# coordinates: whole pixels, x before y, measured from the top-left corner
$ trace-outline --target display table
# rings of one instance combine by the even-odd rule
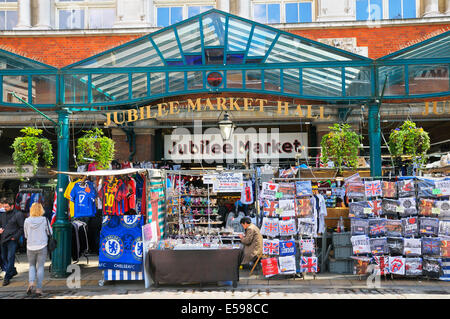
[[[175,284],[190,283],[205,283],[223,281],[232,281],[235,288],[239,279],[239,268],[243,254],[243,249],[221,249],[187,250],[154,250],[152,249],[148,251],[146,263],[151,277],[156,287],[161,283]]]

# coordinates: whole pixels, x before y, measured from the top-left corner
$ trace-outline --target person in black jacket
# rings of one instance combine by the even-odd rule
[[[0,215],[0,239],[2,259],[4,263],[5,273],[3,284],[4,287],[9,284],[11,278],[17,274],[17,271],[15,267],[15,255],[19,239],[23,234],[24,217],[21,211],[14,209],[14,200],[8,200],[4,206],[7,211]]]

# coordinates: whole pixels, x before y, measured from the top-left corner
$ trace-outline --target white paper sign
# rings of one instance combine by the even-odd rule
[[[213,187],[213,192],[238,192],[240,193],[243,189],[243,174],[241,173],[224,173],[216,175],[216,176],[214,180]]]
[[[435,183],[436,189],[440,190],[439,195],[446,196],[450,196],[450,181],[436,181]]]

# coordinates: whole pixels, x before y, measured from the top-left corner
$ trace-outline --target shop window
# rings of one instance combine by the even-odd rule
[[[281,22],[280,15],[280,4],[254,4],[253,9],[253,16],[254,20],[258,22],[267,24],[274,23],[279,23]]]
[[[182,7],[160,7],[158,8],[157,9],[157,26],[161,27],[165,27],[183,20]]]
[[[312,22],[312,2],[301,2],[297,3],[286,3],[285,6],[285,11],[286,23],[299,23]]]
[[[89,10],[89,29],[95,29],[112,28],[114,23],[115,17],[115,9],[113,8],[92,8],[90,9]]]
[[[364,21],[369,20],[381,20],[383,17],[383,10],[382,1],[384,0],[356,0],[356,20],[360,20]]]
[[[70,10],[60,10],[58,11],[59,17],[59,29],[83,29],[84,27],[84,18],[85,18],[84,14],[85,14],[84,10],[72,9],[68,9]]]
[[[0,11],[0,30],[12,30],[17,24],[18,20],[18,16],[17,11]]]
[[[416,18],[416,1],[414,0],[389,0],[389,19],[403,19]]]
[[[188,18],[192,17],[193,16],[197,15],[201,13],[209,10],[213,8],[213,6],[189,6],[188,9]]]

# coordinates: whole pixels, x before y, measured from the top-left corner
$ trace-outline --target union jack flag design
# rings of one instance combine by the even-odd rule
[[[368,204],[371,209],[373,214],[375,217],[379,217],[382,213],[382,200],[370,200],[372,201],[368,201]]]
[[[264,239],[263,242],[263,254],[268,255],[279,255],[279,251],[280,247],[279,240],[274,240]]]
[[[266,216],[271,217],[276,216],[276,211],[279,207],[279,203],[278,201],[270,200],[263,200],[263,212],[264,216]]]
[[[377,180],[378,181],[367,181],[364,183],[365,193],[366,197],[375,197],[382,196],[382,194],[381,181]]]
[[[382,184],[382,193],[384,198],[395,198],[397,194],[396,183],[394,182],[383,181]]]
[[[301,272],[314,273],[316,273],[318,270],[317,261],[317,257],[301,257],[300,262],[300,268]]]
[[[297,233],[295,225],[295,221],[294,219],[291,219],[287,220],[282,220],[279,222],[280,236],[289,236],[294,235]]]
[[[388,274],[389,272],[389,258],[385,256],[373,256],[377,269],[381,272],[378,274],[383,275]]]
[[[436,238],[422,238],[422,255],[440,255],[440,251],[441,243],[440,239]]]
[[[279,220],[276,218],[263,218],[262,229],[262,234],[265,235],[272,237],[275,237],[279,235]]]
[[[384,236],[386,233],[386,220],[382,219],[378,219],[378,220],[369,221],[369,236],[374,237],[380,236]]]

